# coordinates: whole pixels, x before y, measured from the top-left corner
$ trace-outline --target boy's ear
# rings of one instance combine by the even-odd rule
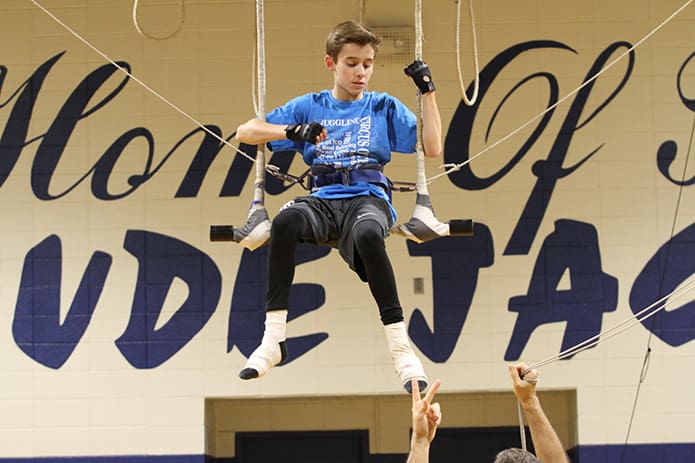
[[[335,63],[330,55],[325,55],[325,64],[328,69],[332,71],[335,69]]]

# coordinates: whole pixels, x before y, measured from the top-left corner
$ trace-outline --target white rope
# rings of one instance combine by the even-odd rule
[[[520,432],[521,448],[525,451],[527,451],[526,433],[525,430],[524,421],[521,404],[519,400],[517,400],[517,407]]]
[[[256,0],[256,28],[257,38],[256,47],[258,56],[257,61],[257,77],[258,83],[256,89],[258,93],[257,102],[255,106],[257,119],[264,121],[265,119],[266,103],[265,99],[266,95],[266,83],[264,19],[264,0]],[[264,185],[266,164],[264,144],[257,145],[257,153],[255,162],[256,168],[256,174],[253,204],[263,204],[264,198]]]
[[[567,94],[549,107],[497,141],[483,149],[462,163],[456,164],[447,164],[443,166],[447,168],[445,171],[432,177],[427,180],[428,185],[437,179],[459,170],[468,163],[497,146],[518,133],[532,123],[550,111],[554,110],[555,108],[595,80],[601,75],[633,51],[685,9],[694,0],[687,0],[684,4],[656,27],[627,50],[603,68],[574,90]]]
[[[695,279],[692,281],[675,290],[641,310],[632,317],[625,320],[576,345],[565,350],[557,354],[535,363],[528,367],[521,375],[522,377],[529,371],[553,363],[557,361],[574,355],[597,345],[629,329],[635,325],[644,321],[655,315],[665,309],[667,302],[675,302],[695,288]]]
[[[54,15],[36,0],[31,0],[35,5],[45,13],[79,40],[114,66],[173,109],[188,119],[208,134],[222,143],[230,147],[239,154],[255,163],[255,159],[226,140],[218,135],[150,87],[144,82],[128,71],[128,70],[121,66],[67,25]]]
[[[136,29],[139,34],[153,40],[165,40],[169,39],[173,37],[180,32],[182,28],[185,21],[185,9],[184,0],[178,0],[180,11],[180,18],[179,23],[175,31],[168,35],[160,37],[154,36],[144,31],[144,29],[140,26],[138,14],[138,8],[139,0],[134,0],[133,7],[133,22]]]
[[[416,104],[418,114],[417,125],[416,162],[416,170],[417,174],[416,181],[416,186],[417,192],[424,195],[428,195],[424,150],[422,142],[423,122],[423,109],[422,94],[418,92]],[[415,0],[415,45],[414,43],[415,60],[422,60],[423,53],[422,49],[423,37],[422,12],[422,0]]]
[[[522,379],[532,382],[536,382],[536,380],[524,379],[524,376],[531,371],[571,356],[598,345],[598,344],[618,335],[653,316],[665,309],[668,302],[673,302],[681,298],[695,288],[695,279],[679,289],[673,291],[640,311],[632,317],[625,320],[615,325],[584,341],[557,354],[535,363],[527,367],[520,375]],[[517,402],[520,437],[523,450],[527,450],[526,445],[526,436],[521,405],[519,401]]]
[[[258,104],[259,98],[258,93],[256,88],[257,82],[257,57],[258,53],[257,46],[257,34],[254,40],[254,52],[252,55],[251,78],[252,86],[251,91],[252,103],[254,111],[254,114],[258,115],[260,110]]]
[[[617,63],[647,40],[691,4],[693,0],[687,0],[684,4],[626,51],[619,56],[574,90],[567,94],[555,103],[514,130],[461,163],[444,165],[445,171],[427,179],[420,183],[420,175],[424,175],[424,155],[421,161],[418,157],[418,190],[426,194],[427,185],[438,179],[458,170],[475,159],[518,133],[536,120],[555,108],[575,94]],[[31,0],[32,3],[87,46],[148,91],[195,124],[211,136],[254,163],[255,159],[209,129],[194,118],[157,92],[113,60],[54,15],[36,0]],[[422,28],[420,15],[421,11],[421,5],[420,0],[415,1],[420,6],[416,10],[416,32],[419,25],[421,40]],[[418,51],[418,44],[416,40],[416,57],[418,52],[422,54],[420,42]],[[423,169],[420,169],[419,164],[423,164]]]
[[[265,120],[266,104],[266,72],[265,49],[264,0],[256,0],[256,49],[257,55],[255,60],[256,64],[256,74],[257,86],[253,88],[256,95],[256,101],[254,108],[257,119]]]
[[[463,101],[468,106],[474,106],[477,100],[479,91],[479,61],[477,39],[475,20],[473,9],[473,0],[468,0],[469,6],[469,15],[471,23],[474,55],[475,77],[473,84],[473,94],[469,100],[463,80],[461,68],[460,37],[460,30],[461,16],[460,12],[462,0],[456,0],[457,8],[456,35],[456,45],[457,65],[458,77]]]

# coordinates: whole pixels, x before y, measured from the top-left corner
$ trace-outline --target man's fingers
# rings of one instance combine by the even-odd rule
[[[441,409],[439,403],[435,403],[431,405],[430,409],[430,413],[432,421],[438,426],[441,422],[442,418]]]
[[[534,383],[538,382],[538,377],[539,375],[537,370],[535,369],[528,370],[522,379],[527,382]]]
[[[417,379],[413,378],[411,381],[412,397],[412,404],[416,404],[420,399],[419,383]]]
[[[510,364],[508,367],[509,374],[511,379],[512,379],[513,384],[519,384],[522,380],[521,375],[525,368],[520,365],[522,364]]]
[[[519,378],[521,370],[519,370],[518,366],[514,364],[510,364],[508,365],[508,369],[509,375],[513,378]]]
[[[425,398],[429,403],[431,403],[439,388],[442,382],[438,379],[436,379],[428,391]]]
[[[520,380],[518,381],[524,380],[528,382],[536,382],[538,378],[538,373],[537,369],[530,369],[527,364],[523,362],[518,363],[510,366],[510,375],[513,367],[513,369],[516,370],[516,375],[515,379]]]

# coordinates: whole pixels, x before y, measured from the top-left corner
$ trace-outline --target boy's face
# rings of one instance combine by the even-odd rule
[[[334,82],[333,95],[336,99],[349,101],[360,99],[365,89],[373,71],[375,52],[371,45],[362,46],[352,43],[347,43],[338,54],[336,62],[330,56],[326,55],[325,60],[327,68],[334,73]]]

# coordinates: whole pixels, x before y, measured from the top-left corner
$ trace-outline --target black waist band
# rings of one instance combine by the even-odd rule
[[[328,165],[316,165],[311,167],[311,171],[312,179],[311,184],[314,191],[324,186],[336,184],[350,185],[359,182],[365,182],[381,186],[387,193],[390,193],[390,182],[387,177],[383,174],[383,164],[375,163],[367,163],[349,168],[338,168]]]
[[[342,171],[367,170],[376,170],[383,173],[383,164],[377,163],[365,163],[358,165],[349,167],[341,168],[337,168],[331,165],[319,164],[311,166],[311,174],[314,175],[329,174],[338,172]]]

